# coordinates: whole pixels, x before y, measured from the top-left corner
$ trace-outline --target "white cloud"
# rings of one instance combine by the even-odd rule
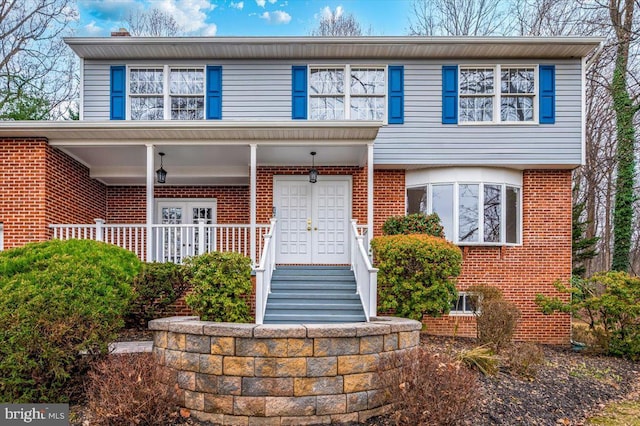
[[[173,17],[178,25],[182,27],[186,33],[199,33],[211,35],[211,32],[215,33],[218,30],[215,24],[206,23],[207,17],[207,13],[212,11],[218,6],[210,3],[208,0],[160,0],[153,2],[153,6],[161,11],[166,13]]]
[[[230,3],[230,7],[233,8],[240,10],[242,10],[244,6],[244,2],[242,1],[238,2],[232,2]]]
[[[84,26],[84,30],[87,34],[91,35],[95,35],[101,33],[103,30],[103,28],[97,25],[96,26],[96,21],[91,21],[90,23]]]
[[[277,10],[279,11],[269,12],[265,11],[261,16],[261,18],[266,20],[270,24],[288,24],[291,20],[291,16],[286,12]]]
[[[212,37],[216,35],[217,31],[217,25],[215,24],[208,24],[206,28],[202,31],[202,35]]]
[[[256,0],[256,4],[260,7],[264,8],[266,3],[266,0]]]
[[[336,19],[340,17],[344,12],[344,10],[342,6],[337,6],[335,10],[333,12],[329,6],[326,6],[321,10],[319,18],[325,20],[332,19]],[[316,18],[318,18],[317,15]]]

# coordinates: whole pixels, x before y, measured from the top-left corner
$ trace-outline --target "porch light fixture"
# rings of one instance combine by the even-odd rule
[[[312,167],[309,171],[309,182],[312,183],[316,183],[317,181],[318,175],[318,171],[315,167],[314,159],[315,159],[316,152],[311,152],[310,154],[312,157]]]
[[[163,164],[163,158],[165,154],[164,152],[159,152],[159,155],[161,160],[161,164],[160,168],[156,171],[156,177],[157,183],[162,184],[166,183],[166,179],[167,173],[165,169],[164,171]]]

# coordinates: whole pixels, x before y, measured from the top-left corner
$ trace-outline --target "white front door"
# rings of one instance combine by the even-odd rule
[[[321,176],[316,184],[311,184],[306,176],[277,176],[274,180],[274,200],[278,222],[277,229],[277,251],[276,262],[286,264],[344,264],[349,262],[349,246],[348,239],[351,192],[351,176]]]
[[[188,200],[173,199],[157,201],[157,222],[164,225],[175,225],[198,224],[200,219],[204,219],[206,224],[216,224],[216,200],[211,199],[205,200]],[[166,226],[156,233],[156,246],[154,252],[157,261],[169,261],[181,264],[183,258],[190,256],[198,255],[198,241],[199,237],[197,227]],[[209,246],[207,241],[204,246]],[[208,238],[209,234],[204,237]]]

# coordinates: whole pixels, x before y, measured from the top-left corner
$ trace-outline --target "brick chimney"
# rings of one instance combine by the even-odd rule
[[[121,28],[117,31],[111,32],[111,37],[130,37],[131,35],[127,29],[125,28]]]

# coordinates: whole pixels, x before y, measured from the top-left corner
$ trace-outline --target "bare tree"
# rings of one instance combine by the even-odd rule
[[[148,11],[131,11],[126,17],[123,24],[133,36],[166,37],[170,37],[179,35],[183,33],[183,29],[170,14],[166,13],[154,8]]]
[[[49,116],[54,118],[62,114],[65,107],[77,94],[77,81],[74,77],[75,65],[71,52],[61,38],[70,31],[70,27],[77,15],[74,0],[0,0],[0,113],[15,109],[22,95],[46,101],[49,109]]]
[[[356,19],[353,14],[344,14],[340,8],[333,12],[327,10],[320,20],[317,27],[311,30],[310,35],[315,36],[343,37],[352,36],[363,36],[363,31],[361,25]],[[372,31],[370,27],[366,34],[371,34]]]
[[[510,3],[508,0],[412,0],[412,16],[410,20],[409,35],[425,35],[429,36],[442,35],[477,36],[498,35],[504,35],[511,32],[511,26],[508,11]]]

